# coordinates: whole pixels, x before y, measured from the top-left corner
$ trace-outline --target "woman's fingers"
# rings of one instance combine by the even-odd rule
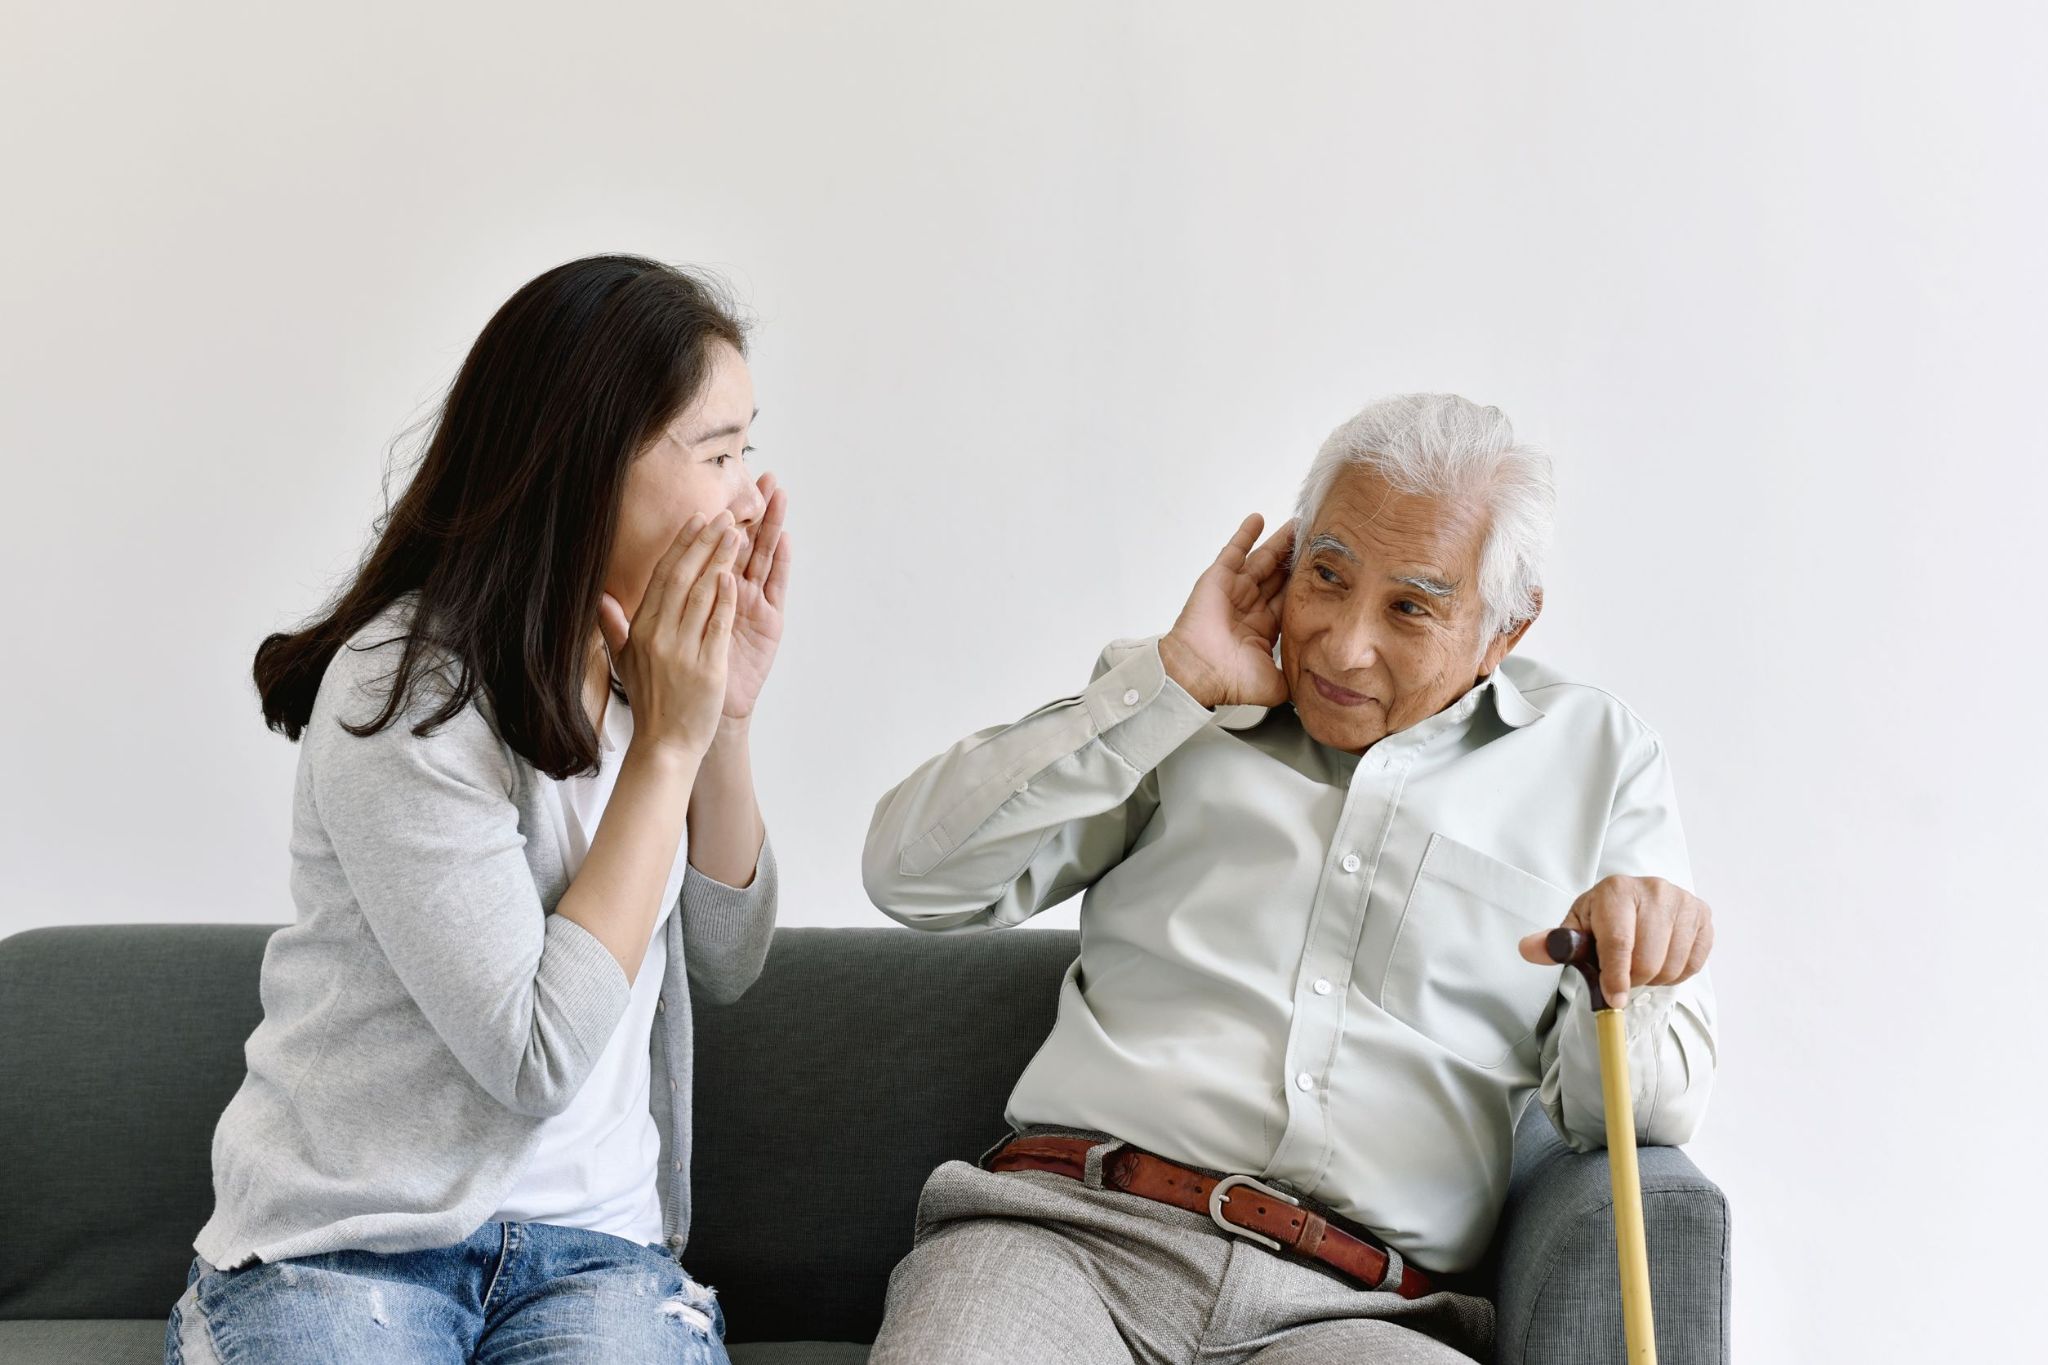
[[[736,539],[738,535],[729,513],[721,512],[704,524],[699,534],[676,561],[670,572],[664,618],[675,620],[684,625],[684,640],[693,641],[697,638],[694,630],[701,630],[702,616],[697,617],[694,629],[688,625],[694,588],[703,578],[707,565],[715,559],[729,536]]]
[[[780,533],[770,574],[764,588],[764,597],[778,611],[783,609],[790,574],[791,554],[790,550],[791,540],[789,533],[785,530]]]
[[[733,565],[742,536],[737,528],[728,525],[711,547],[708,557],[701,565],[696,581],[686,596],[679,623],[681,638],[686,644],[701,640],[714,613],[720,577]]]
[[[698,541],[706,522],[702,516],[692,516],[678,532],[655,566],[634,617],[634,624],[651,624],[664,619],[664,605],[671,589],[681,557]]]
[[[744,576],[757,584],[765,583],[772,571],[786,515],[787,494],[780,488],[773,485],[773,474],[764,474],[761,481],[768,492],[763,518],[753,537],[752,551],[744,570]]]
[[[703,636],[706,661],[722,675],[725,668],[729,643],[736,613],[738,596],[738,578],[732,570],[726,569],[716,573],[714,602]]]

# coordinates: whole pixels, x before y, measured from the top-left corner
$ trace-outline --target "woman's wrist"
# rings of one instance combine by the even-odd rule
[[[680,784],[686,791],[693,787],[707,756],[706,750],[684,743],[656,740],[637,735],[629,742],[623,766],[647,771],[663,782]]]
[[[748,742],[749,722],[744,719],[723,718],[692,791],[688,815],[691,864],[703,875],[729,886],[748,886],[765,833],[754,791]]]
[[[754,801],[748,721],[722,718],[695,774],[690,801],[691,827],[694,839],[699,819],[708,806],[729,813],[741,806],[752,807]]]

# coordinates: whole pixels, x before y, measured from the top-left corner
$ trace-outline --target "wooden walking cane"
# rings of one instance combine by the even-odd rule
[[[1596,1025],[1620,1278],[1627,1360],[1633,1365],[1655,1365],[1656,1357],[1641,1188],[1623,1012],[1609,1007],[1600,985],[1596,945],[1588,933],[1560,927],[1547,935],[1546,948],[1553,961],[1578,968],[1585,982]]]

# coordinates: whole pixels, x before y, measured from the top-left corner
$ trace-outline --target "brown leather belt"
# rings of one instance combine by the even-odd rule
[[[1390,1290],[1412,1300],[1436,1292],[1427,1276],[1377,1240],[1348,1231],[1301,1204],[1296,1198],[1246,1175],[1213,1176],[1131,1147],[1078,1137],[1035,1135],[1011,1139],[989,1155],[985,1165],[992,1171],[1042,1170],[1085,1181],[1088,1154],[1096,1147],[1109,1148],[1099,1164],[1102,1186],[1209,1216],[1221,1229],[1278,1251],[1286,1250],[1331,1267],[1369,1290]]]

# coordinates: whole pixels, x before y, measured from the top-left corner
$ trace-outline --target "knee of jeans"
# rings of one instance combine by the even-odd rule
[[[722,1308],[717,1302],[714,1290],[684,1274],[679,1289],[662,1302],[661,1311],[664,1317],[681,1322],[715,1339],[723,1340],[725,1324]]]

